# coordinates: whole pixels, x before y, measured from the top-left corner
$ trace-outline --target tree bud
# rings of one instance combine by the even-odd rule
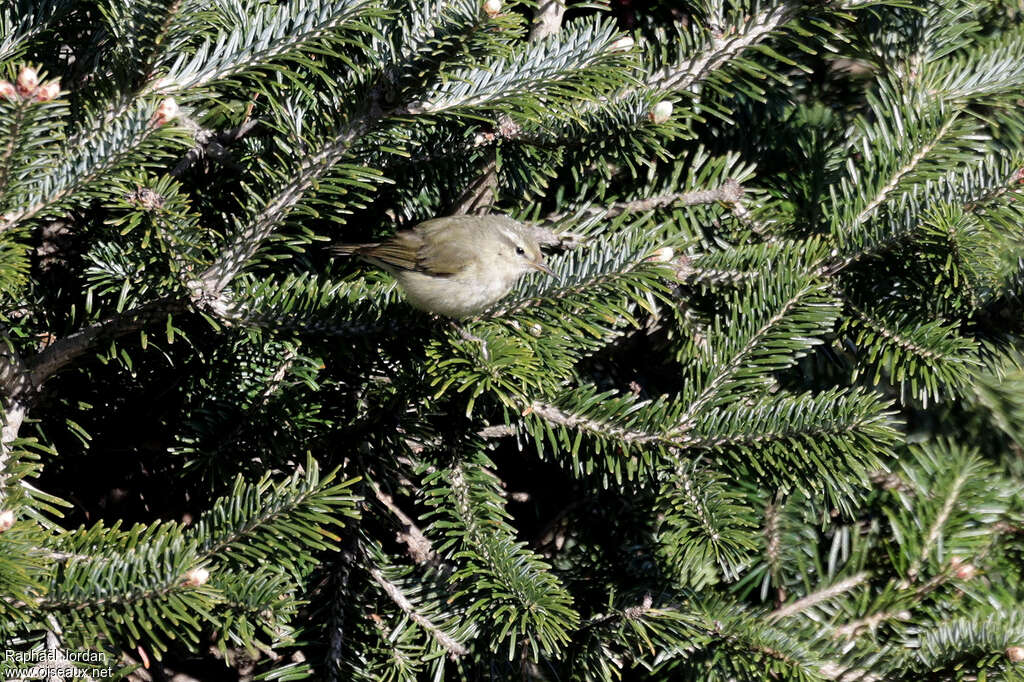
[[[610,48],[612,51],[623,52],[627,52],[633,49],[635,42],[633,38],[627,35],[617,39],[611,44]]]
[[[646,260],[650,262],[656,262],[665,263],[671,261],[674,256],[674,250],[670,247],[661,247],[653,252]]]
[[[17,79],[17,85],[18,91],[22,96],[27,96],[34,92],[39,83],[38,74],[35,69],[26,66],[21,69]]]
[[[1013,662],[1020,662],[1024,661],[1024,647],[1020,646],[1009,646],[1005,651],[1007,657]]]
[[[153,119],[157,126],[163,125],[177,116],[179,109],[177,104],[173,98],[166,98],[161,102],[154,115]]]
[[[8,530],[13,526],[15,519],[14,512],[11,510],[0,511],[0,534]]]
[[[35,99],[38,102],[46,102],[54,99],[60,94],[60,84],[59,80],[53,80],[41,86],[36,92]]]
[[[976,576],[977,570],[972,564],[968,563],[958,566],[954,571],[954,575],[959,579],[967,581]]]
[[[184,582],[187,586],[196,587],[203,585],[209,580],[209,573],[207,569],[203,568],[194,568],[186,573]]]
[[[484,12],[490,17],[495,17],[501,12],[502,6],[501,0],[486,0],[483,5]]]
[[[656,124],[660,124],[664,123],[670,119],[673,111],[673,104],[669,101],[660,101],[649,111],[648,116],[649,120]]]
[[[0,83],[0,98],[11,100],[15,98],[17,94],[15,86],[6,80],[2,80]]]

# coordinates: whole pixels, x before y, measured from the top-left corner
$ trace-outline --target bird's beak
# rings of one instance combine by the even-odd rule
[[[534,262],[530,263],[531,267],[537,270],[545,273],[553,277],[557,280],[561,280],[556,274],[545,262],[541,261],[542,262]]]

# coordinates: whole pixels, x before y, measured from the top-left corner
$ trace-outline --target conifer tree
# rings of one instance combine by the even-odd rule
[[[98,677],[289,680],[939,680],[1024,679],[1024,227],[1024,8],[1006,0],[695,0],[666,4],[402,0],[5,0],[0,6],[0,395],[0,634],[6,650]],[[472,318],[452,322],[410,308],[390,276],[359,260],[331,257],[328,243],[375,241],[434,216],[502,212],[531,226],[558,277],[528,276],[500,303]],[[9,678],[21,664],[5,655],[0,667]]]

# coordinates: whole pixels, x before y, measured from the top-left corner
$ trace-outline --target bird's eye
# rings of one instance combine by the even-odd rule
[[[525,255],[525,250],[521,247],[516,247],[515,251],[517,255],[521,256]]]

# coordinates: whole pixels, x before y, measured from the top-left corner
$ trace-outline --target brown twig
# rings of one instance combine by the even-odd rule
[[[562,21],[566,8],[563,0],[541,0],[535,11],[531,31],[529,37],[530,41],[537,41],[560,32]]]
[[[164,319],[170,314],[186,311],[187,307],[183,300],[172,298],[164,298],[142,305],[137,308],[107,318],[53,342],[27,363],[30,370],[32,383],[38,389],[50,377],[66,365],[102,341],[118,337],[141,329],[154,321]]]
[[[614,217],[627,213],[638,213],[676,206],[690,206],[722,202],[734,209],[741,206],[744,189],[736,179],[729,178],[718,187],[713,189],[671,193],[623,202],[616,202],[606,206],[588,206],[571,211],[551,213],[545,216],[542,221],[543,225],[555,225],[567,219],[587,221]],[[570,232],[555,232],[541,225],[532,225],[538,242],[544,245],[558,245],[564,248],[575,248],[583,239],[582,235]]]
[[[489,158],[477,179],[460,196],[452,210],[452,215],[478,214],[487,212],[494,202],[494,191],[497,186],[497,177],[496,154],[493,149]]]
[[[38,390],[31,377],[31,373],[19,354],[14,350],[9,340],[4,339],[4,345],[0,351],[0,382],[4,395],[3,425],[0,434],[0,510],[4,505],[4,490],[8,476],[6,472],[7,464],[12,454],[12,443],[16,439],[29,407]]]
[[[401,510],[394,502],[391,496],[383,492],[375,482],[370,482],[376,498],[402,523],[402,528],[396,535],[396,539],[407,546],[410,557],[418,564],[426,564],[436,567],[440,567],[441,563],[437,554],[433,548],[431,541],[425,536],[412,519]]]
[[[653,197],[625,202],[618,202],[611,204],[608,208],[607,216],[612,217],[627,213],[651,211],[676,205],[681,206],[687,206],[716,203],[720,202],[729,204],[738,203],[741,199],[744,192],[742,187],[736,179],[729,178],[722,185],[714,189],[665,194]]]
[[[196,126],[193,132],[195,144],[175,166],[170,173],[173,177],[179,177],[204,158],[208,157],[216,161],[233,167],[237,165],[231,161],[226,147],[236,142],[253,130],[260,122],[256,119],[248,119],[234,128],[220,132]],[[183,119],[186,123],[192,119]]]

